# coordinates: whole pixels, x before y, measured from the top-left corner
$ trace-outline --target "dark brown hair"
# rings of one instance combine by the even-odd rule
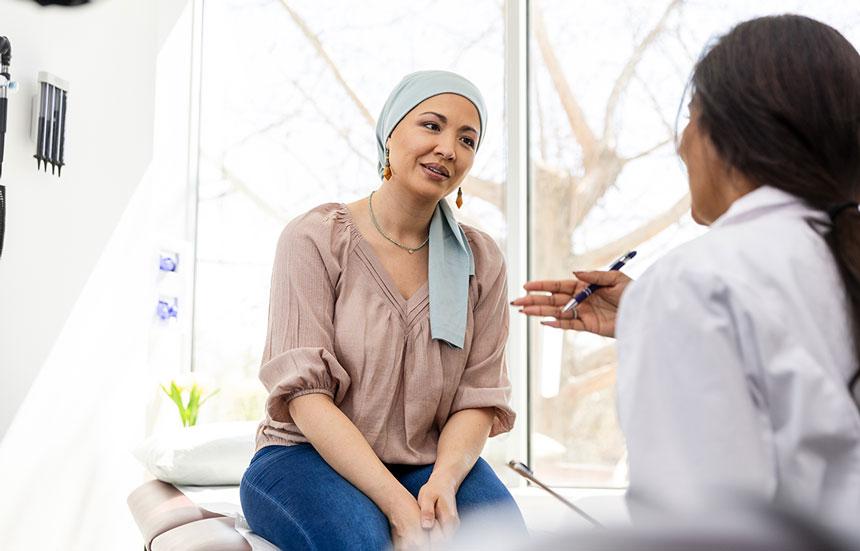
[[[694,68],[691,84],[701,126],[727,164],[757,184],[771,186],[795,195],[810,206],[833,215],[820,230],[833,255],[847,292],[858,368],[848,385],[852,392],[860,379],[860,211],[853,205],[860,197],[860,54],[839,32],[827,25],[804,16],[783,15],[758,18],[739,24],[707,51]]]

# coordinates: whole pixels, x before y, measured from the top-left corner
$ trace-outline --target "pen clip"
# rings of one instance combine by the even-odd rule
[[[630,260],[636,256],[637,252],[636,250],[631,250],[625,254],[620,257],[617,261],[617,262],[621,262],[625,263]]]

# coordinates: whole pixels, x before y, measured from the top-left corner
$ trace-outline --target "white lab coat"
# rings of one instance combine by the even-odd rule
[[[857,524],[860,520],[860,412],[846,385],[859,363],[853,352],[849,310],[845,290],[827,245],[805,219],[826,220],[826,214],[810,209],[790,194],[764,186],[737,200],[706,234],[674,250],[654,264],[622,297],[617,323],[619,416],[627,441],[630,469],[628,503],[634,518],[656,507],[673,512],[696,512],[725,492],[750,493],[819,515],[828,522]]]

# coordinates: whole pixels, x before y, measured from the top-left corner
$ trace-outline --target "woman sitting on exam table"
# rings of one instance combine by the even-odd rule
[[[458,188],[471,167],[487,122],[484,101],[476,86],[457,74],[428,70],[407,75],[392,92],[382,110],[376,130],[381,185],[368,197],[353,203],[321,205],[289,223],[279,239],[273,271],[268,334],[260,377],[270,394],[257,436],[257,451],[240,484],[242,508],[252,529],[283,549],[350,549],[423,548],[456,532],[460,516],[491,505],[524,535],[526,526],[509,492],[479,455],[488,437],[511,430],[515,416],[509,405],[510,385],[504,361],[508,322],[506,271],[500,249],[487,234],[457,223],[444,198]]]
[[[627,440],[630,482],[628,500],[634,519],[646,511],[693,512],[726,493],[751,494],[842,524],[856,525],[860,502],[860,417],[857,392],[860,363],[860,193],[860,54],[837,30],[806,17],[786,15],[742,22],[716,43],[696,65],[691,82],[690,119],[677,149],[687,168],[694,220],[711,228],[709,232],[667,254],[635,282],[618,272],[577,272],[573,280],[527,282],[528,295],[512,301],[524,314],[555,317],[544,325],[617,337],[619,419]],[[604,286],[573,312],[561,315],[559,307],[592,282]]]

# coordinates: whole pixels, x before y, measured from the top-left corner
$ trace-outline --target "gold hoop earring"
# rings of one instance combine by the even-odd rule
[[[458,186],[458,192],[456,200],[456,207],[461,208],[463,203],[462,188]]]
[[[392,173],[390,166],[389,151],[386,147],[385,152],[385,160],[383,172],[383,176],[385,180],[390,180]]]

